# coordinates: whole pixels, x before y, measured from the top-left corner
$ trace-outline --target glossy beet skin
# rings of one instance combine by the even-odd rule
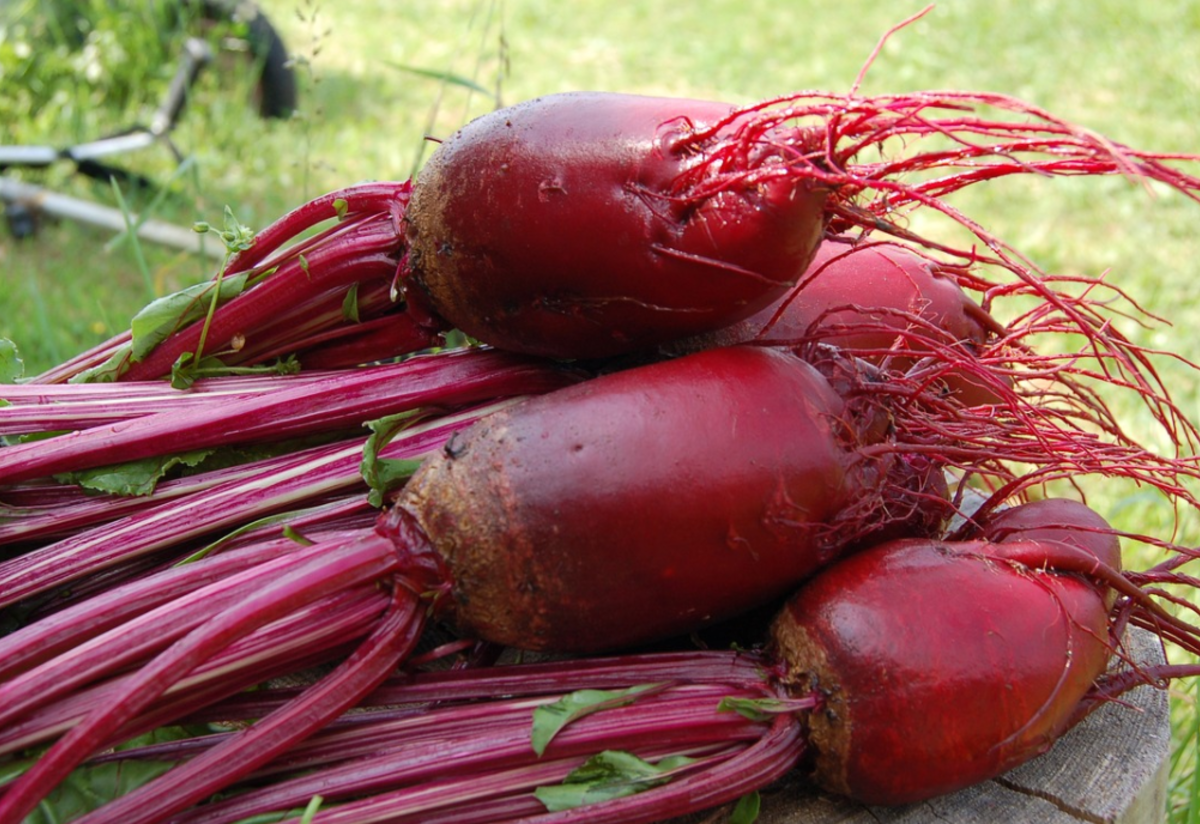
[[[1028,540],[1040,530],[1030,517],[1021,528],[1005,529],[1005,540],[946,543],[914,539],[888,542],[839,562],[800,590],[778,617],[771,633],[795,691],[819,690],[827,705],[810,718],[810,741],[815,751],[815,778],[823,787],[870,804],[895,805],[919,801],[990,779],[1045,751],[1069,725],[1076,708],[1109,661],[1108,604],[1104,587],[1075,571],[1079,559],[1053,534],[1045,541]],[[1115,537],[1095,542],[1109,558]],[[1069,531],[1074,511],[1067,511],[1059,533]],[[1055,506],[1041,510],[1053,518]],[[1009,516],[1010,527],[1022,517]]]
[[[803,272],[825,229],[825,193],[798,175],[765,179],[750,172],[779,165],[781,157],[812,150],[813,132],[781,127],[743,143],[732,137],[745,115],[707,136],[698,133],[732,116],[730,104],[605,93],[569,93],[542,97],[480,117],[443,142],[419,174],[404,221],[409,249],[407,283],[429,301],[437,314],[470,335],[503,349],[554,357],[597,357],[629,352],[724,326],[747,316],[781,296]]]
[[[1114,570],[1119,570],[1122,565],[1120,543],[1112,528],[1103,517],[1082,503],[1067,499],[1050,498],[1035,501],[1000,511],[989,517],[980,527],[981,536],[991,541],[1009,544],[1035,542],[1042,545],[1060,544],[1064,547],[1054,555],[1059,569],[1066,567],[1066,555],[1072,547]],[[1028,563],[1035,565],[1038,558],[1036,554]]]
[[[841,549],[839,516],[852,501],[861,521],[881,492],[866,485],[868,461],[849,471],[856,444],[839,398],[814,368],[788,353],[753,346],[715,350],[612,374],[537,398],[491,416],[452,440],[409,481],[395,506],[392,524],[404,545],[422,533],[448,568],[454,620],[464,634],[527,649],[596,651],[674,636],[781,597],[830,559]]]
[[[941,372],[936,381],[968,406],[998,402],[995,391],[985,385],[990,380],[1006,385],[1009,380],[999,375],[980,378],[983,368],[973,358],[1002,327],[940,267],[914,251],[896,245],[875,243],[854,247],[832,239],[821,243],[806,273],[786,295],[745,320],[677,347],[686,349],[751,341],[785,343],[811,338],[850,350],[867,360],[903,373],[930,352],[930,345],[948,346],[960,353],[960,366]]]

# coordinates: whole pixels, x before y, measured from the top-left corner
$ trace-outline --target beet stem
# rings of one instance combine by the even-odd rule
[[[372,634],[346,662],[287,705],[236,736],[81,820],[90,824],[153,824],[212,794],[317,731],[354,704],[379,683],[413,649],[424,626],[423,604],[402,585],[394,588],[391,606]],[[388,540],[374,537],[363,544],[382,545],[384,553],[392,550]]]
[[[313,600],[354,583],[382,575],[397,563],[393,548],[385,541],[361,542],[331,557],[321,549],[298,552],[295,567],[265,582],[240,603],[209,619],[148,663],[126,682],[111,704],[92,713],[57,742],[0,797],[0,820],[19,821],[33,810],[41,799],[118,729],[199,664],[239,638]]]

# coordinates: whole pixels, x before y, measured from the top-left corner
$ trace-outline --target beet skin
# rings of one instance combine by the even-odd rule
[[[781,597],[843,549],[843,531],[861,527],[861,518],[885,511],[883,496],[889,480],[879,464],[862,460],[849,470],[856,443],[840,399],[816,370],[792,354],[755,346],[714,350],[609,375],[533,399],[493,415],[453,439],[412,478],[394,507],[408,543],[422,531],[450,573],[454,620],[464,634],[523,648],[592,652],[681,634]],[[851,524],[838,520],[854,504]]]
[[[870,242],[856,247],[832,238],[820,244],[807,271],[793,289],[769,306],[730,327],[666,346],[674,352],[753,341],[783,345],[809,339],[837,346],[898,373],[906,371],[937,349],[943,349],[948,360],[932,382],[968,406],[999,403],[997,388],[1010,386],[1012,380],[999,371],[991,373],[975,357],[1004,328],[963,290],[949,271],[906,246]],[[935,360],[927,366],[941,366]]]
[[[805,176],[768,173],[817,148],[813,132],[782,126],[763,133],[739,134],[737,128],[752,118],[723,103],[603,93],[568,93],[539,98],[480,117],[447,139],[419,173],[404,220],[409,248],[407,282],[449,323],[499,348],[554,357],[599,357],[651,348],[657,344],[721,327],[746,317],[782,295],[803,272],[826,227],[825,192]]]
[[[1055,553],[1067,552],[1063,567],[1077,568],[1077,558],[1055,539],[1043,543],[1023,538],[1019,526],[1004,542],[972,541],[947,543],[909,538],[885,543],[837,563],[799,590],[771,628],[778,656],[788,663],[790,687],[799,694],[815,690],[825,697],[825,707],[810,717],[809,740],[814,750],[815,779],[825,788],[869,804],[900,805],[948,793],[996,776],[1047,750],[1075,718],[1080,702],[1107,665],[1110,651],[1106,589],[1083,575],[1055,571]],[[1017,514],[1005,520],[1034,530],[1034,521]]]

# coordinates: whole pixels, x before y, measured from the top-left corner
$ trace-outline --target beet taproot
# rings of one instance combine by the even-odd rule
[[[952,268],[935,262],[916,250],[893,243],[867,242],[854,246],[848,238],[830,238],[821,243],[804,275],[782,297],[745,319],[719,330],[666,345],[666,351],[692,351],[705,347],[754,342],[784,345],[810,340],[833,345],[894,372],[906,372],[924,360],[930,372],[929,382],[969,406],[1000,403],[999,393],[1012,383],[1003,373],[981,363],[976,357],[1005,330],[959,285]],[[937,349],[955,353],[956,357],[932,356]]]
[[[808,152],[819,142],[814,132],[784,126],[762,135],[749,152],[727,152],[730,137],[749,119],[725,103],[604,93],[566,93],[538,98],[479,117],[444,141],[418,175],[404,220],[408,251],[408,282],[421,290],[440,316],[470,335],[506,349],[556,357],[597,357],[642,349],[743,318],[782,295],[803,272],[825,228],[825,189],[809,179],[759,176],[755,172],[784,163],[791,154]],[[685,174],[723,150],[728,155],[710,175]],[[717,174],[737,169],[745,175],[740,182],[708,188]]]
[[[885,519],[887,496],[903,497],[888,481],[912,476],[893,456],[860,462],[855,451],[868,428],[856,429],[840,398],[815,368],[788,352],[758,347],[736,347],[712,350],[604,376],[527,401],[483,419],[426,462],[404,488],[386,522],[405,533],[399,544],[426,543],[448,570],[455,622],[465,634],[523,648],[586,651],[616,648],[689,631],[777,598],[832,558],[873,519]],[[896,499],[896,511],[909,511]]]
[[[1074,504],[1058,502],[998,517],[1000,541],[939,542],[919,538],[888,542],[841,561],[801,588],[771,626],[776,655],[787,664],[790,689],[795,693],[820,692],[826,705],[807,720],[816,781],[827,789],[869,804],[900,805],[948,793],[996,776],[1047,750],[1077,717],[1077,707],[1107,667],[1111,652],[1108,587],[1080,573],[1077,553],[1063,542],[1073,531]],[[1115,538],[1110,530],[1103,540],[1078,541],[1077,548],[1096,543],[1109,563]],[[1099,516],[1085,518],[1088,535],[1099,535]],[[1070,509],[1065,520],[1053,516]]]

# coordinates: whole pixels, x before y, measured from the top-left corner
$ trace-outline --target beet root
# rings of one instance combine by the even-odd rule
[[[785,345],[811,341],[834,345],[894,372],[905,372],[932,354],[932,382],[967,406],[999,403],[998,395],[1012,381],[1000,372],[992,372],[975,357],[1004,329],[957,282],[952,268],[933,262],[915,250],[892,243],[867,242],[854,247],[846,237],[824,240],[806,271],[793,288],[769,306],[728,327],[666,346],[671,351],[693,351],[700,348],[751,342]]]
[[[1054,571],[1058,543],[1023,540],[1016,533],[1011,541],[943,543],[916,539],[891,541],[846,559],[817,576],[790,600],[771,629],[779,659],[789,662],[787,679],[794,692],[819,691],[826,704],[808,718],[816,780],[825,788],[870,804],[899,805],[948,793],[1001,774],[1048,749],[1076,717],[1076,709],[1106,667],[1111,649],[1105,589],[1085,576]],[[1040,556],[1037,567],[1009,560],[1005,555]]]
[[[810,179],[755,174],[779,166],[815,134],[783,125],[758,137],[751,151],[731,137],[752,115],[735,116],[730,104],[603,93],[569,93],[539,98],[480,117],[443,142],[418,176],[404,222],[409,250],[407,280],[440,316],[468,334],[508,350],[555,357],[599,357],[650,348],[659,343],[723,326],[745,317],[781,296],[803,272],[826,227],[825,191]],[[727,180],[738,171],[745,173],[738,183]]]
[[[890,468],[907,484],[913,474],[891,454],[877,461],[855,459],[857,433],[840,398],[814,368],[788,352],[756,347],[730,347],[615,373],[537,398],[492,415],[450,441],[406,486],[385,529],[401,530],[397,545],[428,542],[448,572],[455,622],[466,635],[528,649],[596,651],[672,637],[781,598],[803,579],[835,558],[872,517],[913,510],[899,501]]]

